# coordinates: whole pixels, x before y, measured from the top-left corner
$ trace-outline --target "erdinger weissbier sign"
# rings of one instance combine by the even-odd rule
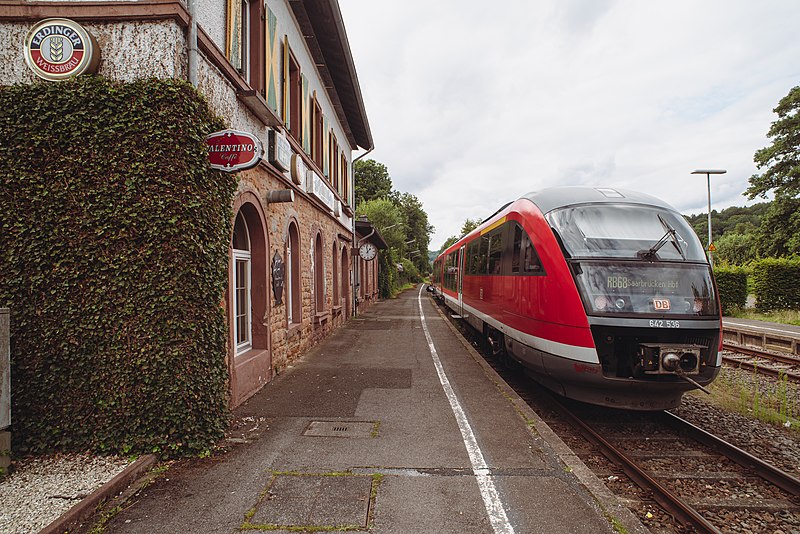
[[[100,50],[93,36],[79,24],[69,19],[52,18],[43,20],[31,28],[25,40],[25,60],[29,67],[38,77],[51,81],[58,81],[82,74],[96,72],[100,61]]]
[[[262,158],[264,153],[262,144],[257,137],[249,133],[233,130],[225,130],[209,134],[206,139],[210,166],[215,169],[227,172],[233,172],[248,169],[256,166]]]

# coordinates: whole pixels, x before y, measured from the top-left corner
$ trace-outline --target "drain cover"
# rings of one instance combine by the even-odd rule
[[[305,436],[326,437],[361,438],[365,438],[376,437],[378,426],[378,422],[364,421],[357,422],[349,421],[311,421],[302,434]]]

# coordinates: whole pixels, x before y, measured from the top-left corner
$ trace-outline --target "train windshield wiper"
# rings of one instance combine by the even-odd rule
[[[641,250],[637,252],[637,257],[649,261],[654,261],[657,257],[657,253],[669,239],[685,261],[686,257],[681,246],[675,229],[658,213],[658,218],[662,225],[666,229],[666,233],[648,250]]]

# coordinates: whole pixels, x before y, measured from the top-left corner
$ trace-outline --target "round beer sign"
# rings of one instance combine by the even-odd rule
[[[65,79],[89,72],[94,72],[99,64],[100,56],[99,48],[91,34],[80,25],[68,19],[52,18],[43,20],[30,29],[25,41],[25,60],[31,70],[38,76],[46,80],[55,81]]]

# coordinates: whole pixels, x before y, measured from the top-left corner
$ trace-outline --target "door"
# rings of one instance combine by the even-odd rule
[[[465,246],[462,246],[459,250],[457,264],[457,283],[458,305],[459,315],[464,316],[463,303],[463,280],[465,260]]]

